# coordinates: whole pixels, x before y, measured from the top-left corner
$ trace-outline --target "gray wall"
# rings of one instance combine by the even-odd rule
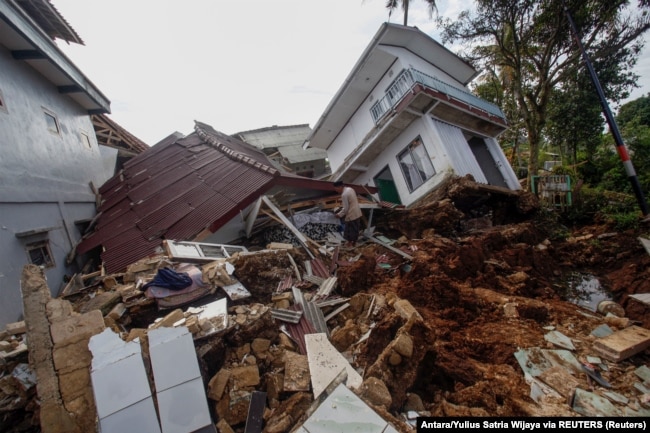
[[[0,92],[7,111],[0,109],[0,297],[0,330],[5,324],[22,319],[22,300],[20,292],[20,279],[23,266],[29,262],[24,244],[48,238],[56,268],[46,270],[48,284],[54,295],[58,294],[64,274],[72,275],[77,269],[65,267],[65,257],[82,235],[73,222],[92,218],[95,214],[95,197],[89,185],[91,181],[99,188],[110,176],[102,157],[90,118],[86,111],[25,63],[13,59],[6,47],[0,46]],[[60,127],[60,134],[48,132],[43,108],[57,115]],[[45,227],[54,227],[47,233],[19,239],[15,234]],[[81,139],[81,132],[87,133],[91,144],[90,149]]]

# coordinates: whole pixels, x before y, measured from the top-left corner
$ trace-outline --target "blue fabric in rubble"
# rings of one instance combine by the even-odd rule
[[[191,285],[193,280],[186,272],[181,273],[177,272],[170,268],[160,268],[155,277],[149,282],[142,286],[141,290],[144,291],[150,286],[154,286],[166,288],[172,290],[181,290]]]

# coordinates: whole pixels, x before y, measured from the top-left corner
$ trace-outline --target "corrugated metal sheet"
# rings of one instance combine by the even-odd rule
[[[261,151],[253,146],[216,131],[208,125],[196,121],[194,133],[186,137],[166,139],[125,163],[123,170],[99,188],[102,202],[95,231],[83,239],[76,250],[80,255],[100,246],[104,248],[103,258],[108,272],[121,272],[128,265],[147,256],[161,252],[163,239],[190,241],[206,229],[217,230],[267,191],[277,185],[288,188],[310,188],[314,190],[334,191],[331,183],[290,175],[281,174]]]

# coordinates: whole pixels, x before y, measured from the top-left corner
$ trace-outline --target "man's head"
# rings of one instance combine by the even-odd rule
[[[333,185],[336,191],[339,191],[343,189],[343,182],[339,180],[339,181],[334,182]]]

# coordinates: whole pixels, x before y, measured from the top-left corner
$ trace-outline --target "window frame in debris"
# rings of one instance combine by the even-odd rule
[[[248,252],[247,248],[241,246],[218,244],[196,242],[180,241],[166,240],[164,244],[167,254],[174,259],[181,259],[191,261],[210,261],[229,258],[235,253],[240,252]]]
[[[46,269],[53,268],[56,266],[54,260],[49,243],[49,240],[40,240],[42,241],[33,242],[25,245],[25,249],[29,262],[30,263],[38,266],[42,266]],[[40,251],[42,260],[35,260],[38,258],[33,256],[32,251]]]
[[[408,144],[404,150],[397,154],[397,160],[407,186],[410,192],[414,191],[435,175],[436,171],[428,152],[420,136],[418,136]],[[411,162],[410,163],[405,161],[407,157]]]
[[[43,111],[47,129],[51,133],[60,136],[61,130],[60,123],[56,114],[50,110],[43,107]]]

